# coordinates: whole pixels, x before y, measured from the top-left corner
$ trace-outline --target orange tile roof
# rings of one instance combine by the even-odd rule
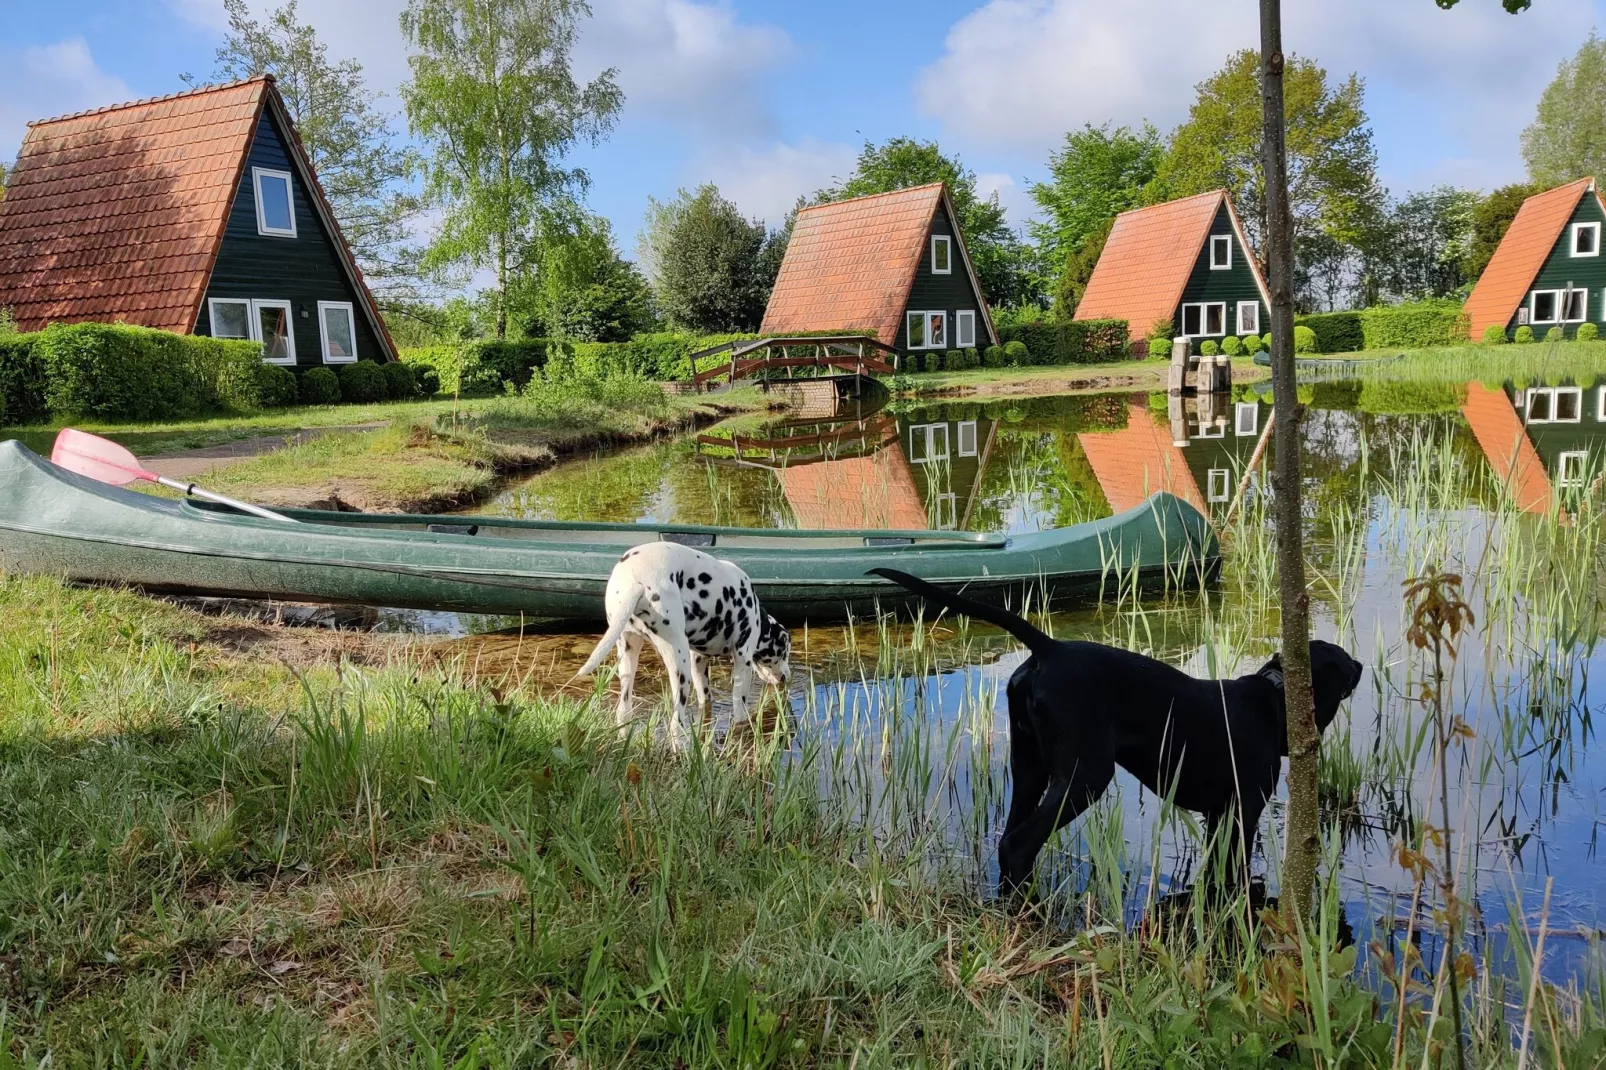
[[[938,183],[803,208],[798,216],[760,328],[762,335],[829,330],[870,331],[884,344],[895,344],[912,282],[923,259],[926,242],[937,208],[946,198],[944,185]],[[968,264],[961,235],[959,242],[963,262]]]
[[[1242,250],[1250,249],[1225,189],[1155,205],[1119,214],[1073,318],[1080,320],[1114,318],[1128,321],[1130,338],[1145,337],[1155,322],[1175,316],[1189,277],[1201,253],[1220,205],[1226,203]],[[1265,301],[1269,304],[1266,286],[1253,255],[1247,256]]]
[[[1519,210],[1465,304],[1471,338],[1478,341],[1490,325],[1506,326],[1527,295],[1531,286],[1584,195],[1594,191],[1594,178],[1584,178],[1528,198]]]
[[[929,526],[925,507],[895,431],[885,447],[865,456],[780,468],[776,474],[798,526],[807,529],[859,528],[905,530],[922,530]]]
[[[1182,452],[1174,443],[1168,426],[1163,425],[1144,401],[1130,401],[1127,426],[1119,431],[1078,433],[1078,440],[1113,511],[1120,513],[1142,504],[1149,495],[1164,490],[1183,498],[1208,515],[1208,507]]]
[[[271,80],[254,79],[98,109],[30,124],[0,207],[0,304],[10,308],[20,329],[34,330],[54,321],[122,321],[181,332],[192,328]]]
[[[1546,513],[1551,505],[1552,489],[1545,467],[1510,399],[1502,389],[1492,389],[1474,382],[1468,384],[1467,399],[1462,408],[1462,412],[1504,490],[1512,496],[1518,508],[1531,513]]]

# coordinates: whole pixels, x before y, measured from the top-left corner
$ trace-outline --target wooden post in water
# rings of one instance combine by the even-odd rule
[[[1168,393],[1181,395],[1186,389],[1188,365],[1191,355],[1191,341],[1184,339],[1175,339],[1172,344],[1171,361],[1168,372]]]

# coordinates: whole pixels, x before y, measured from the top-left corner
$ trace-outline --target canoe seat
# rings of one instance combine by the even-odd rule
[[[427,525],[427,529],[430,533],[470,536],[478,535],[479,525],[456,525],[432,523]]]
[[[915,541],[912,537],[884,537],[866,536],[863,544],[868,547],[884,547],[913,545]]]
[[[685,546],[700,548],[709,548],[715,545],[716,537],[714,533],[694,532],[661,532],[659,537],[662,541],[674,543]]]

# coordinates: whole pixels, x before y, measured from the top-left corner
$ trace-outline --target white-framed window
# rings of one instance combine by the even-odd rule
[[[1207,478],[1207,498],[1210,503],[1227,502],[1230,498],[1230,481],[1231,473],[1229,469],[1222,468],[1208,469]]]
[[[937,274],[950,274],[952,270],[952,239],[945,235],[932,235],[932,273]]]
[[[909,443],[908,456],[910,463],[924,464],[947,460],[949,456],[949,429],[946,421],[937,423],[911,425],[909,429]]]
[[[1536,290],[1530,294],[1529,321],[1531,325],[1553,324],[1557,322],[1560,309],[1562,290]]]
[[[955,335],[956,345],[962,348],[968,348],[976,346],[976,312],[972,310],[960,310],[955,313]]]
[[[213,338],[249,340],[253,338],[251,304],[248,299],[232,299],[214,298],[209,300],[210,333]]]
[[[926,349],[943,349],[947,347],[947,313],[940,311],[929,311],[919,312],[911,311],[906,313],[907,346],[909,350]]]
[[[254,167],[253,175],[258,233],[267,236],[296,237],[296,228],[292,189],[292,178],[290,172]]]
[[[1232,266],[1232,240],[1230,235],[1213,235],[1210,239],[1210,266],[1212,270],[1229,270]]]
[[[1606,386],[1597,387],[1597,422],[1606,423]]]
[[[1236,403],[1234,411],[1234,425],[1236,437],[1251,437],[1257,435],[1259,430],[1258,426],[1259,404],[1252,402]]]
[[[349,363],[358,360],[355,332],[354,308],[351,302],[319,301],[317,306],[321,331],[322,357],[325,364]]]
[[[1260,304],[1258,300],[1238,301],[1236,309],[1237,332],[1240,336],[1247,335],[1257,335],[1261,333],[1259,316]]]
[[[957,454],[961,457],[974,457],[978,455],[977,434],[977,421],[962,421],[957,424]]]
[[[1226,421],[1223,416],[1219,421],[1213,420],[1200,419],[1198,423],[1198,433],[1194,437],[1198,439],[1224,439],[1226,435]]]
[[[1530,388],[1526,393],[1526,422],[1530,424],[1555,423],[1581,423],[1582,397],[1582,387],[1556,387],[1551,388]]]
[[[1560,454],[1558,461],[1558,488],[1576,488],[1584,485],[1588,456],[1587,451],[1568,451]]]
[[[1588,293],[1586,289],[1574,288],[1563,291],[1561,314],[1563,322],[1570,323],[1580,323],[1586,321],[1588,317]]]
[[[1182,304],[1182,338],[1206,337],[1223,337],[1226,333],[1226,304],[1222,302],[1207,302]]]
[[[1574,223],[1571,228],[1571,257],[1589,257],[1598,256],[1600,251],[1600,236],[1601,224],[1598,222]]]
[[[934,506],[933,527],[938,530],[954,530],[957,526],[957,495],[953,491],[935,495]]]
[[[296,364],[296,352],[294,343],[291,302],[286,300],[266,299],[257,299],[252,301],[254,338],[263,344],[263,359],[265,363],[286,364]]]

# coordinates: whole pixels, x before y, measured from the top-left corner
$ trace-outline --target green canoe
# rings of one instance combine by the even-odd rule
[[[1143,580],[1215,569],[1219,552],[1214,533],[1197,508],[1164,492],[1125,514],[1070,528],[1015,536],[933,531],[778,531],[677,525],[544,522],[473,516],[380,515],[285,509],[299,524],[260,519],[191,500],[170,500],[108,486],[60,469],[14,440],[0,441],[0,570],[55,575],[82,581],[125,583],[156,591],[600,621],[607,578],[624,549],[643,542],[669,540],[696,546],[739,565],[749,574],[766,608],[783,620],[837,620],[907,603],[905,591],[865,570],[890,566],[991,602],[1018,604],[1028,589],[1056,600],[1089,597],[1135,569]]]

